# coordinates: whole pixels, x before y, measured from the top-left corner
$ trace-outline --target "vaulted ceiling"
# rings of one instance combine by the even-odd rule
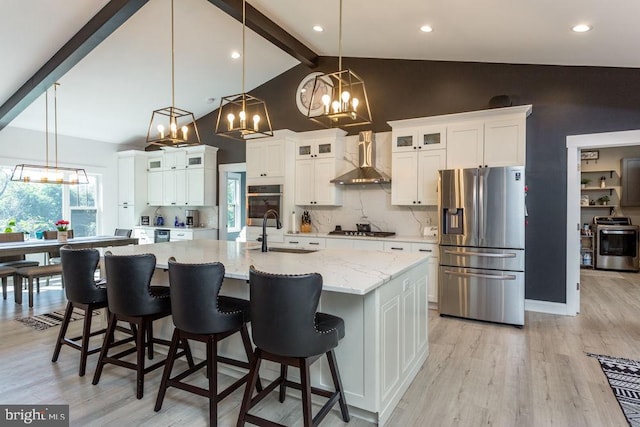
[[[511,0],[491,0],[484,2],[469,0],[399,0],[395,2],[375,2],[364,0],[344,0],[343,35],[343,56],[361,57],[593,66],[640,67],[640,27],[634,21],[640,14],[640,2],[587,0],[515,2]],[[169,106],[171,101],[170,0],[119,0],[133,9],[118,16],[128,18],[121,24],[114,19],[92,37],[105,40],[90,40],[69,57],[73,67],[60,64],[61,76],[47,73],[61,83],[58,92],[59,134],[117,143],[130,143],[144,139],[152,110]],[[0,69],[0,120],[10,118],[9,126],[44,130],[44,96],[39,96],[51,82],[37,79],[39,69],[94,17],[104,7],[118,2],[105,0],[0,0],[0,50],[3,54],[3,65]],[[241,92],[241,61],[230,59],[231,51],[241,51],[241,24],[231,15],[238,16],[239,0],[175,0],[175,78],[176,106],[192,111],[199,117],[217,108],[220,96]],[[249,0],[252,6],[299,41],[298,54],[249,30],[246,43],[247,91],[258,86],[314,55],[338,56],[338,0]],[[589,33],[573,33],[571,26],[585,22],[594,28]],[[96,46],[78,61],[73,59],[91,44]],[[418,30],[425,23],[434,29],[425,34]],[[313,31],[313,25],[322,25],[324,32]],[[26,83],[32,90],[19,92]]]

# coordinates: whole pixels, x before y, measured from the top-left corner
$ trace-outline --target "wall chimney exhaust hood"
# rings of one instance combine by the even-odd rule
[[[361,131],[359,135],[358,151],[359,163],[357,168],[330,181],[332,183],[346,185],[369,184],[381,184],[390,183],[391,180],[389,176],[375,168],[375,143],[373,131]]]

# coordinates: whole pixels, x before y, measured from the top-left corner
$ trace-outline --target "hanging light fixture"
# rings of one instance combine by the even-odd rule
[[[371,114],[364,82],[360,77],[348,69],[342,69],[342,0],[338,3],[340,8],[339,17],[339,56],[338,67],[339,71],[316,76],[307,114],[309,119],[328,128],[335,127],[344,127],[371,124]],[[310,107],[314,105],[322,105],[322,109],[319,111]]]
[[[273,131],[269,116],[265,102],[245,92],[245,57],[246,7],[245,0],[243,0],[242,5],[242,92],[241,94],[222,97],[220,104],[216,126],[216,134],[238,140],[252,139],[273,136]]]
[[[174,53],[174,1],[171,0],[171,106],[153,111],[148,131],[146,142],[153,145],[175,147],[181,147],[201,144],[199,134],[195,120],[194,114],[188,111],[175,107],[175,76]]]
[[[54,122],[55,162],[54,166],[49,164],[49,130],[48,126],[49,122],[48,111],[48,88],[45,93],[45,145],[46,143],[45,165],[19,164],[15,166],[11,177],[11,181],[55,184],[88,184],[88,178],[84,169],[80,168],[58,167],[58,143],[57,120],[57,87],[60,83],[54,83]]]

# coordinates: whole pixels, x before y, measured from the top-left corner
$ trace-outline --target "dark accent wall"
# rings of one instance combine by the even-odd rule
[[[526,298],[563,303],[566,299],[566,135],[640,129],[640,69],[549,66],[346,58],[344,64],[362,77],[366,85],[374,123],[364,128],[380,131],[391,130],[386,121],[486,109],[491,96],[509,94],[514,105],[533,104],[533,112],[527,122],[527,154],[526,177],[528,188],[527,205],[529,214],[526,235]],[[254,90],[252,94],[267,101],[274,129],[312,130],[320,128],[298,112],[295,102],[295,91],[302,78],[312,71],[336,71],[337,58],[322,57],[318,68],[312,70],[302,65],[293,68]],[[205,142],[220,147],[218,155],[220,163],[243,162],[245,157],[244,144],[213,136],[215,112],[200,120],[198,124]],[[363,128],[347,128],[351,135]]]

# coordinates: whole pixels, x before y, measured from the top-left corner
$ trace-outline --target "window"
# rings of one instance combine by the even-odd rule
[[[89,236],[95,236],[97,233],[97,224],[98,212],[96,200],[97,198],[97,176],[88,176],[89,184],[85,185],[73,185],[64,187],[68,194],[69,208],[70,213],[69,217],[74,233],[74,237]]]
[[[55,229],[54,223],[60,219],[68,219],[76,237],[95,235],[100,231],[98,226],[100,211],[97,204],[100,186],[99,175],[89,175],[89,185],[61,185],[17,182],[11,182],[10,178],[13,168],[7,167],[0,167],[0,232],[4,231],[12,220],[16,222],[11,231],[25,231],[34,235],[36,231],[51,230]]]
[[[227,178],[227,233],[233,233],[241,231],[241,193],[241,175],[237,173],[233,173],[229,172]]]

